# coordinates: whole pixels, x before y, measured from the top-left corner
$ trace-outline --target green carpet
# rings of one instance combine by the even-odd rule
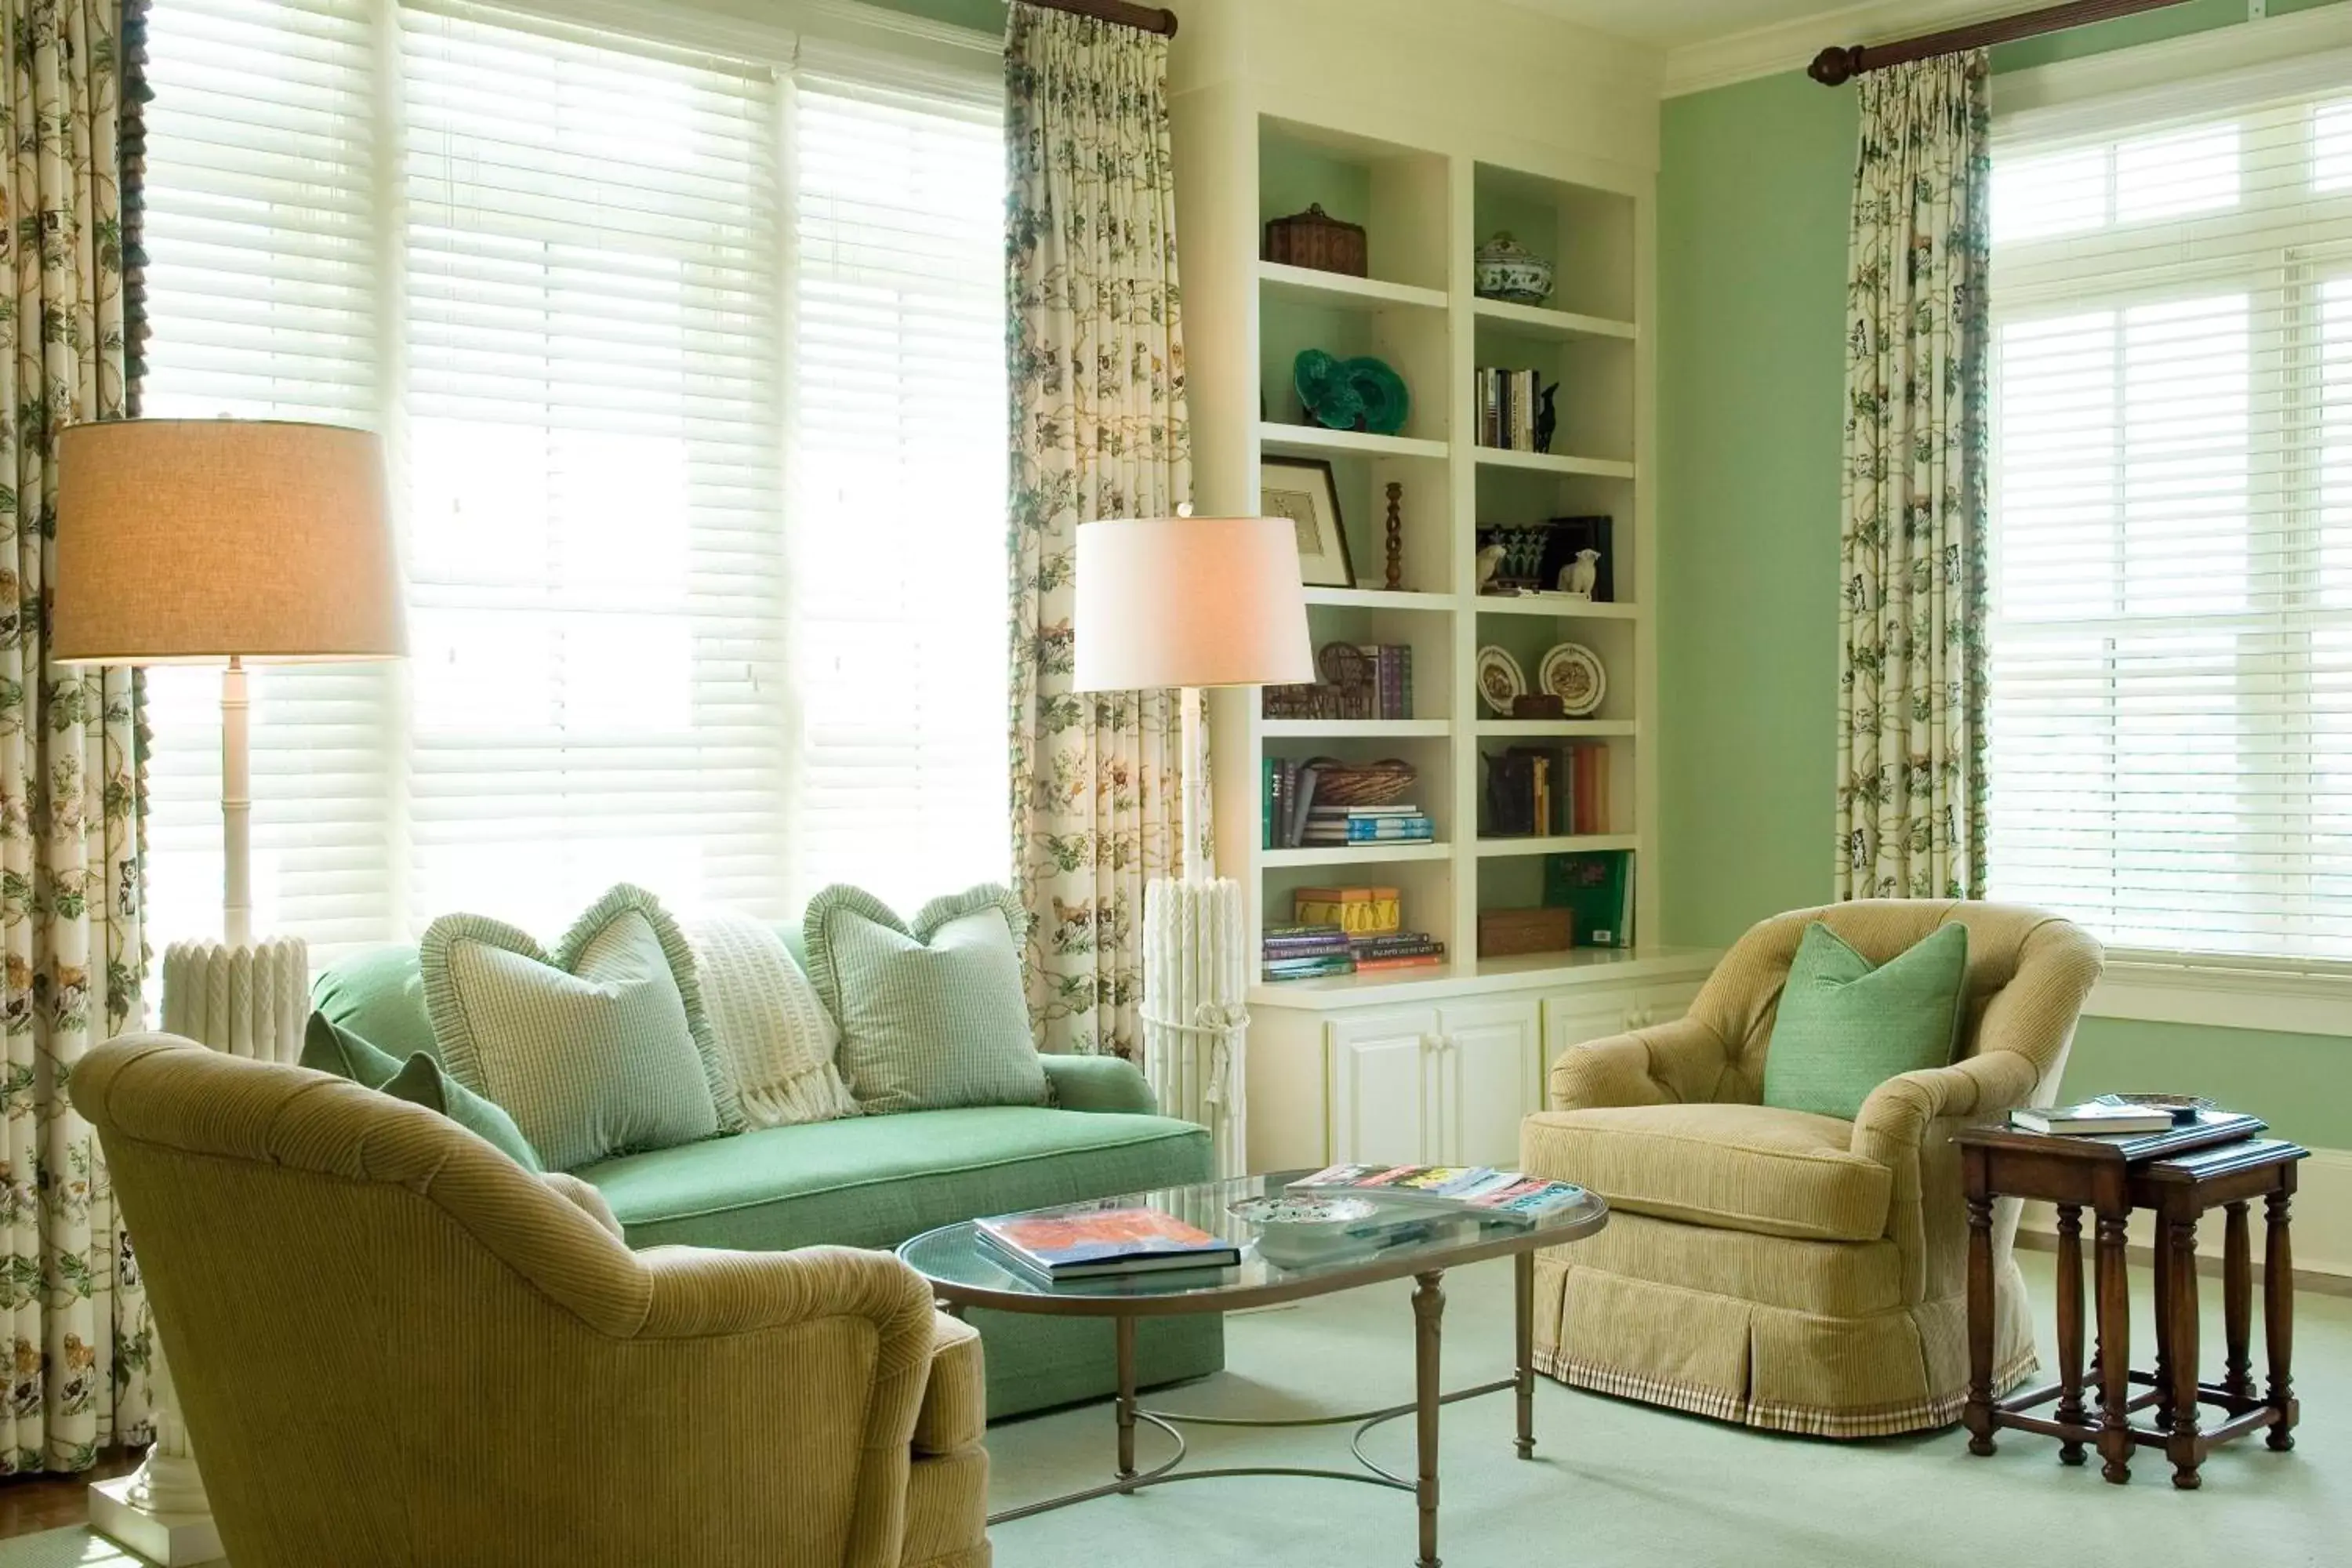
[[[1507,1394],[1448,1407],[1444,1415],[1440,1552],[1450,1564],[1780,1568],[1974,1568],[2127,1560],[2137,1568],[2188,1568],[2222,1563],[2287,1568],[2352,1562],[2352,1300],[2306,1294],[2298,1302],[2296,1382],[2305,1412],[2295,1453],[2278,1457],[2249,1438],[2212,1456],[2200,1493],[2176,1493],[2160,1456],[2145,1451],[2128,1488],[2057,1464],[2054,1442],[2009,1433],[1992,1459],[1968,1456],[1959,1432],[1843,1445],[1753,1433],[1538,1383],[1536,1460],[1511,1457],[1512,1404]],[[1000,1568],[1099,1568],[1106,1563],[1402,1565],[1412,1560],[1413,1505],[1406,1494],[1305,1479],[1208,1479],[1097,1501],[999,1527],[992,1534]],[[1230,1321],[1229,1372],[1151,1402],[1206,1413],[1266,1415],[1402,1402],[1412,1389],[1409,1286],[1387,1286]],[[998,1509],[1093,1481],[1108,1471],[1112,1428],[1099,1406],[1006,1423],[991,1431]],[[1509,1340],[1508,1265],[1492,1263],[1450,1276],[1445,1342],[1449,1387],[1504,1374]],[[1345,1464],[1346,1428],[1265,1433],[1194,1427],[1189,1436],[1195,1462]],[[131,1560],[73,1530],[0,1542],[0,1568],[127,1568]],[[1370,1448],[1389,1468],[1411,1472],[1411,1423],[1382,1427]],[[2046,1352],[2051,1340],[2048,1258],[2024,1254]],[[2144,1275],[2137,1279],[2135,1344],[2152,1344]],[[2207,1281],[2208,1361],[2218,1364],[2219,1292]],[[1166,1450],[1149,1428],[1139,1438],[1146,1465]]]

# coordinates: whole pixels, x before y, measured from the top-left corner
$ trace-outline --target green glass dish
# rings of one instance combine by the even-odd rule
[[[1294,381],[1303,407],[1311,420],[1327,427],[1383,435],[1394,435],[1403,427],[1411,410],[1410,394],[1401,376],[1387,363],[1370,355],[1341,359],[1319,349],[1302,350],[1294,362]]]

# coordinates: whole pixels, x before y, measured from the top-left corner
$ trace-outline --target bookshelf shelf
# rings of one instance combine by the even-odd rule
[[[1537,594],[1531,595],[1483,595],[1475,597],[1476,613],[1534,616],[1561,619],[1613,620],[1638,620],[1641,612],[1635,605],[1615,602],[1596,603],[1571,598],[1563,595]]]
[[[1636,465],[1631,462],[1494,447],[1478,447],[1474,449],[1475,462],[1482,467],[1515,469],[1567,477],[1577,476],[1628,479],[1636,479]]]
[[[1307,586],[1304,591],[1306,603],[1310,605],[1410,610],[1443,614],[1451,613],[1456,605],[1452,595],[1399,590]]]
[[[1261,288],[1268,294],[1325,307],[1379,309],[1402,306],[1443,310],[1448,306],[1447,297],[1443,290],[1261,260],[1256,267]]]
[[[1473,301],[1473,311],[1477,321],[1493,324],[1521,335],[1564,341],[1597,339],[1633,340],[1639,335],[1634,322],[1482,299]]]
[[[1439,719],[1382,720],[1263,720],[1261,732],[1266,739],[1443,738],[1452,734],[1452,721]]]
[[[1638,721],[1631,720],[1599,720],[1588,719],[1535,720],[1487,719],[1475,721],[1475,733],[1482,738],[1634,738],[1638,732]]]
[[[1639,834],[1612,834],[1606,835],[1540,836],[1477,839],[1475,852],[1480,858],[1546,855],[1572,852],[1608,850],[1632,850],[1640,847]]]
[[[1348,456],[1444,459],[1449,456],[1449,443],[1443,441],[1328,429],[1313,426],[1284,424],[1268,421],[1259,425],[1259,444],[1264,453],[1305,456]]]
[[[1330,846],[1261,850],[1261,864],[1270,868],[1293,868],[1365,865],[1447,860],[1453,857],[1453,846],[1444,842],[1366,846]]]

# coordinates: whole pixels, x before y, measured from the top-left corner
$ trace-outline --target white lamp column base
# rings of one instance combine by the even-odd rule
[[[308,948],[300,939],[284,938],[238,943],[180,942],[167,948],[163,966],[163,1028],[229,1054],[268,1061],[294,1062],[299,1058],[310,1008]],[[91,1486],[89,1518],[92,1529],[163,1568],[184,1568],[222,1559],[223,1549],[189,1435],[179,1411],[174,1387],[159,1342],[151,1375],[156,1438],[140,1469],[131,1476]]]
[[[169,1373],[159,1344],[151,1365],[156,1437],[140,1468],[131,1475],[92,1484],[88,1495],[90,1528],[163,1568],[182,1568],[221,1561],[225,1552],[177,1405]]]

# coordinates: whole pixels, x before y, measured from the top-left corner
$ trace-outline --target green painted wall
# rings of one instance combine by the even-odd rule
[[[1661,544],[1661,867],[1668,942],[1720,945],[1763,915],[1828,898],[1832,854],[1838,483],[1842,420],[1842,308],[1855,117],[1855,96],[1790,74],[1669,100],[1663,108],[1659,202],[1658,523]],[[2091,1019],[2083,1025],[2068,1074],[2068,1092],[2167,1089],[2203,1092],[2264,1116],[2284,1134],[2316,1144],[2352,1149],[2351,1039]],[[2242,20],[2244,0],[2196,0],[2173,9],[2003,48],[1995,69],[2014,69]],[[2315,0],[2273,0],[2273,12],[2307,8]]]

